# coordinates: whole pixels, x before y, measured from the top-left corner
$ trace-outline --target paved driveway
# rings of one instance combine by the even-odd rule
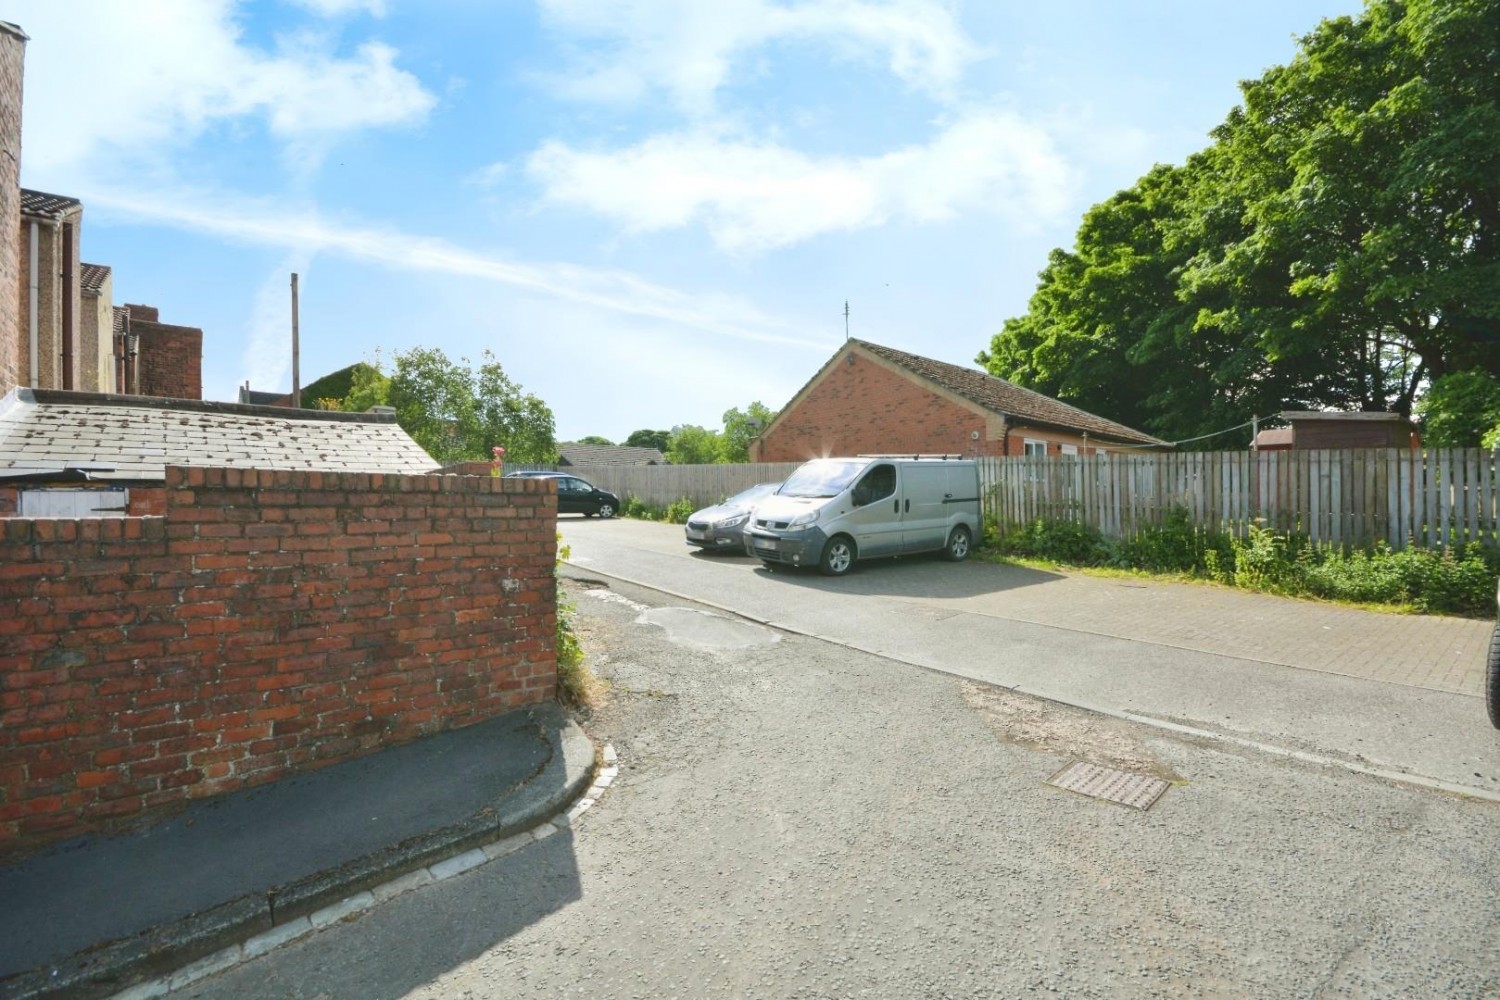
[[[621,520],[561,525],[572,555],[569,573],[631,580],[758,620],[909,662],[1130,718],[1146,719],[1283,753],[1304,755],[1378,772],[1419,776],[1437,785],[1500,795],[1500,733],[1488,725],[1480,693],[1491,622],[1453,618],[1393,615],[1199,585],[1150,583],[1039,571],[974,562],[954,565],[930,558],[876,561],[838,580],[803,571],[768,571],[751,558],[690,552],[678,526]]]

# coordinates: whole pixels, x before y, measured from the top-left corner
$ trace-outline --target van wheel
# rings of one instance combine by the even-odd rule
[[[823,574],[829,576],[840,576],[849,572],[855,559],[855,550],[852,540],[845,536],[840,535],[833,538],[825,545],[820,562],[820,568]]]
[[[1497,624],[1492,632],[1487,665],[1486,699],[1489,718],[1493,726],[1500,729],[1500,624]]]
[[[968,556],[971,546],[971,536],[969,530],[963,526],[958,526],[951,532],[944,551],[945,559],[954,562],[963,561]]]

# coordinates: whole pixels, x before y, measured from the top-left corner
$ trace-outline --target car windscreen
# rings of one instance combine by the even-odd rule
[[[814,498],[835,496],[844,491],[870,463],[863,461],[817,460],[803,465],[784,483],[778,493],[785,496]]]
[[[776,491],[778,484],[758,484],[732,496],[723,502],[723,506],[750,506],[756,501]]]

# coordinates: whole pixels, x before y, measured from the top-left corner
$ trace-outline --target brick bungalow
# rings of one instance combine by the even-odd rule
[[[752,462],[795,462],[826,455],[881,454],[942,454],[971,456],[1088,455],[1123,449],[1169,447],[1167,442],[982,372],[851,338],[789,402],[750,447]]]

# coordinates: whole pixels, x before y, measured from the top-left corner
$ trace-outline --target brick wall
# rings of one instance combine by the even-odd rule
[[[861,355],[852,353],[836,361],[817,384],[760,439],[756,462],[798,462],[819,456],[870,453],[975,454],[999,454],[1000,441],[991,439],[993,420]],[[981,435],[977,443],[971,436],[976,431]]]
[[[141,320],[135,311],[141,307],[131,306],[130,332],[140,335],[139,358],[139,393],[143,395],[197,400],[202,398],[201,362],[202,356],[202,329]]]
[[[0,323],[0,396],[27,380],[21,365],[21,346],[20,249],[16,237],[20,230],[20,192],[19,175],[21,151],[22,87],[25,42],[7,29],[0,28],[0,236]]]
[[[166,490],[160,487],[146,486],[127,486],[129,497],[126,514],[133,517],[160,516],[166,513]],[[10,485],[0,485],[0,518],[15,517],[19,513],[21,487]],[[47,488],[46,483],[27,484],[24,489],[30,490]],[[68,484],[68,488],[76,488],[76,484]]]
[[[75,520],[0,519],[0,856],[110,825],[148,810],[265,782],[552,698],[555,692],[555,488],[543,480],[168,468],[164,517]]]

